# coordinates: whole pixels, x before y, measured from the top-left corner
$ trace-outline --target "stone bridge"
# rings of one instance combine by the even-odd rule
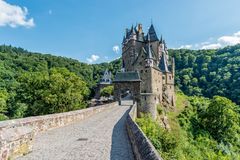
[[[117,103],[113,103],[81,110],[64,113],[33,117],[27,118],[0,122],[0,159],[3,160],[11,159],[26,160],[131,160],[135,159],[140,160],[154,160],[161,159],[157,152],[145,135],[134,121],[136,114],[137,106],[129,104],[127,101],[121,107]]]

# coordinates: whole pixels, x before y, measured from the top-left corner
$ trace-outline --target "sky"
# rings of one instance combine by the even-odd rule
[[[121,56],[121,43],[126,28],[139,23],[143,24],[145,33],[152,22],[155,27],[157,34],[165,39],[169,48],[208,49],[217,48],[221,48],[228,45],[234,45],[240,42],[240,12],[239,8],[240,4],[240,0],[143,0],[54,0],[0,0],[0,44],[13,45],[11,46],[21,47],[30,51],[45,53],[72,58],[87,63],[95,63],[108,62]]]

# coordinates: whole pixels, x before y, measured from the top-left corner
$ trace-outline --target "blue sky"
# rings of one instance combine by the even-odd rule
[[[240,42],[240,13],[239,8],[240,4],[240,0],[137,0],[89,0],[87,1],[77,0],[0,0],[0,44],[5,44],[22,47],[28,50],[73,58],[81,61],[91,63],[99,63],[105,61],[109,61],[121,56],[121,51],[115,52],[121,47],[121,43],[125,28],[138,23],[142,23],[145,30],[150,26],[152,20],[158,34],[165,38],[169,48],[187,48],[196,49],[219,48],[228,45],[233,45]]]

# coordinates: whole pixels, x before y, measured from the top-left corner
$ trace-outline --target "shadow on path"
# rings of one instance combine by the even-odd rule
[[[121,118],[115,125],[113,129],[112,137],[112,141],[110,159],[113,160],[134,160],[134,158],[132,150],[130,141],[127,133],[126,124],[126,119],[128,114],[130,110],[131,109],[128,109]],[[120,105],[119,107],[121,107]]]

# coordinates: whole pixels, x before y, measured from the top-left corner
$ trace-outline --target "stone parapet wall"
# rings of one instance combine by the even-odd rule
[[[137,107],[136,102],[132,107],[127,117],[127,123],[126,121],[127,131],[129,136],[130,142],[131,140],[132,147],[135,157],[136,160],[162,160],[162,159],[150,141],[143,132],[140,128],[136,123],[135,121],[134,121],[137,116]]]
[[[0,124],[0,160],[5,160],[26,154],[32,150],[32,143],[34,136],[40,132],[46,131],[55,128],[64,126],[77,121],[82,120],[97,113],[105,110],[117,105],[117,102],[112,103],[96,107],[89,108],[75,111],[68,112],[41,116],[31,117],[13,120],[1,121]]]

